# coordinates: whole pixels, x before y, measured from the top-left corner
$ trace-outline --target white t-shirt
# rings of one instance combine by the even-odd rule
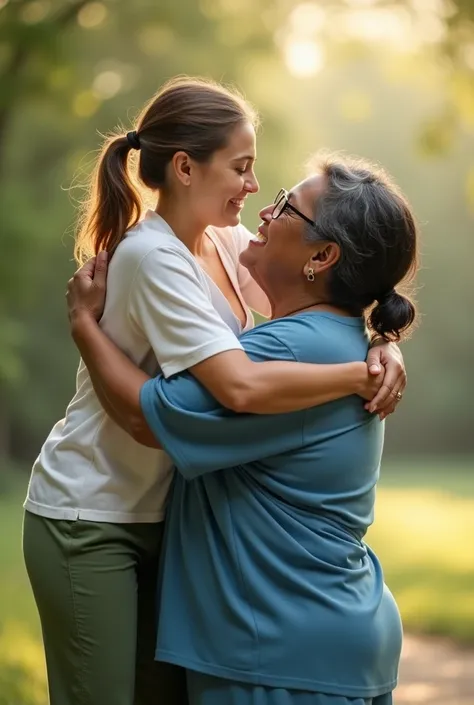
[[[154,376],[160,369],[167,378],[223,351],[242,348],[237,338],[243,329],[225,297],[162,218],[149,210],[144,219],[128,233],[114,254],[109,267],[106,305],[100,325],[110,338],[137,364],[149,374]],[[65,417],[54,426],[33,467],[25,508],[29,511],[49,518],[71,520],[79,519],[120,523],[135,522],[155,522],[163,519],[167,494],[172,476],[172,464],[165,452],[140,445],[107,416],[95,393],[86,367],[81,360],[77,375],[76,394],[67,408]],[[265,295],[238,261],[238,255],[247,245],[250,234],[243,226],[207,230],[248,315],[244,331],[254,325],[249,306],[265,315],[269,313]]]

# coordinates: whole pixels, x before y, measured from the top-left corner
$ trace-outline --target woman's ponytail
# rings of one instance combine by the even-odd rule
[[[77,234],[74,254],[79,265],[103,249],[112,254],[128,229],[137,223],[141,215],[142,204],[139,192],[133,178],[129,172],[128,163],[129,153],[133,146],[126,136],[113,136],[108,139],[103,148],[94,173],[92,177],[89,195],[83,205],[84,209]]]
[[[79,263],[103,250],[112,254],[128,229],[137,223],[142,214],[142,203],[138,184],[156,193],[166,186],[168,165],[177,151],[184,151],[199,164],[208,162],[214,153],[227,145],[235,128],[246,123],[256,126],[258,119],[252,108],[237,94],[214,82],[203,79],[180,77],[167,82],[145,107],[136,122],[136,130],[124,136],[112,136],[106,141],[91,181],[90,193],[83,206],[83,214],[76,237],[75,256]],[[141,150],[136,177],[129,169],[128,160],[130,149]]]
[[[412,301],[408,298],[392,289],[386,294],[378,299],[369,316],[368,323],[369,327],[376,335],[380,336],[387,341],[398,342],[401,340],[402,334],[412,326],[416,317],[416,309]]]

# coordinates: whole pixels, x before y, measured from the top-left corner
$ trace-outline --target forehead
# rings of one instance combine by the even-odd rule
[[[324,191],[325,187],[325,179],[323,175],[319,173],[317,173],[300,182],[291,189],[290,194],[290,202],[297,207],[301,207],[305,206],[312,212],[317,201]]]
[[[225,148],[219,151],[222,157],[232,159],[256,159],[256,136],[254,127],[248,121],[235,127],[232,131],[229,138],[228,143]]]

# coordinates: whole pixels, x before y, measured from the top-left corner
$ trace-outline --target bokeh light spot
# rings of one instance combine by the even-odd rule
[[[91,2],[83,7],[78,14],[78,22],[82,27],[87,29],[99,27],[106,19],[108,11],[105,5],[99,2]]]
[[[314,75],[320,71],[324,64],[324,55],[321,47],[316,42],[307,40],[300,41],[292,39],[286,42],[285,51],[285,62],[291,74],[298,77],[309,77]]]
[[[99,101],[96,95],[92,91],[88,90],[89,91],[82,91],[75,96],[73,103],[73,110],[77,116],[85,118],[92,116],[97,110],[99,105]]]
[[[138,43],[141,50],[149,56],[160,56],[166,53],[172,46],[174,39],[174,34],[172,30],[165,25],[157,25],[146,26],[142,29],[138,36]]]
[[[100,73],[96,76],[93,82],[93,93],[100,99],[109,99],[115,96],[121,89],[123,84],[122,77],[117,71],[108,70]]]
[[[299,4],[291,13],[290,18],[290,24],[294,33],[301,37],[310,36],[318,32],[323,28],[326,18],[326,13],[321,7],[309,2]]]
[[[26,5],[22,8],[21,15],[22,20],[27,24],[35,24],[43,20],[47,15],[51,7],[49,0],[36,0]]]

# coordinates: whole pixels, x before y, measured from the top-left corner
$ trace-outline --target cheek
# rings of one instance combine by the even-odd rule
[[[214,174],[212,179],[208,179],[202,185],[201,192],[208,203],[211,202],[216,206],[220,204],[221,206],[226,204],[231,198],[235,197],[242,191],[243,185],[243,181],[237,172],[229,172],[222,172],[218,174]]]
[[[265,250],[268,256],[275,257],[288,256],[288,249],[289,233],[284,220],[277,219],[271,222],[268,233],[268,241]]]
[[[233,170],[231,170],[221,181],[221,191],[223,195],[228,198],[233,198],[240,194],[243,189],[244,180],[242,176]]]
[[[262,265],[268,268],[270,274],[277,279],[293,279],[297,277],[302,270],[309,255],[302,241],[301,234],[296,230],[287,226],[282,221],[278,230],[274,230],[269,238],[267,245],[262,250]]]

